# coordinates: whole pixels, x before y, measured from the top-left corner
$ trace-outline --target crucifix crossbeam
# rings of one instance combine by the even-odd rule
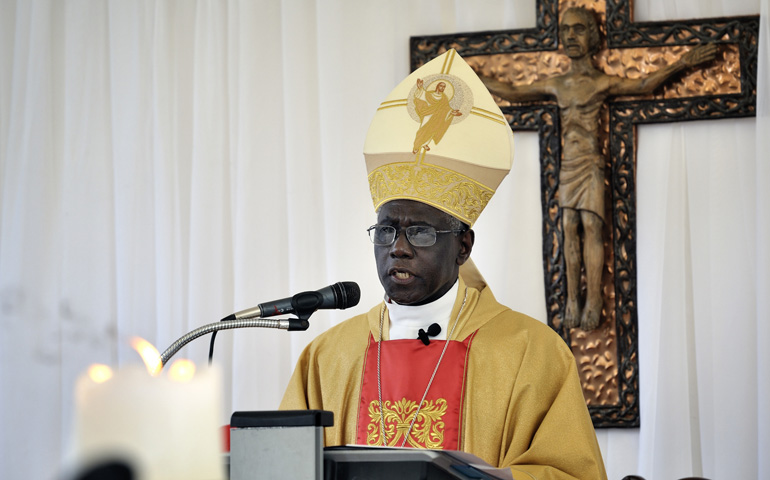
[[[640,124],[755,116],[759,16],[661,22],[632,22],[632,0],[536,0],[536,28],[420,37],[410,38],[412,71],[447,49],[453,48],[482,74],[518,84],[536,85],[545,78],[565,78],[576,59],[560,48],[559,23],[567,7],[584,6],[595,11],[604,19],[600,28],[607,42],[595,57],[599,73],[606,78],[633,79],[666,68],[700,44],[717,44],[717,59],[704,70],[683,76],[646,95],[612,95],[606,98],[600,114],[602,151],[605,155],[604,230],[603,306],[599,328],[588,332],[569,321],[564,216],[565,207],[560,201],[561,170],[564,152],[565,114],[566,102],[557,96],[551,100],[500,101],[501,108],[513,130],[538,131],[540,144],[543,256],[548,324],[560,334],[579,357],[586,357],[588,345],[596,345],[599,338],[611,338],[612,352],[615,369],[594,364],[578,365],[585,394],[595,427],[634,427],[639,425],[636,270],[636,225],[635,180],[636,126]],[[600,351],[595,357],[607,357]],[[598,375],[599,369],[610,374]],[[591,383],[599,377],[601,384]]]

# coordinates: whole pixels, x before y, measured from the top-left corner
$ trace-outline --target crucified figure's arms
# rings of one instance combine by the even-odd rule
[[[493,78],[480,75],[480,78],[490,92],[506,100],[514,102],[522,102],[543,100],[554,95],[554,92],[551,83],[548,79],[536,81],[531,84],[525,85],[516,85],[505,83]]]
[[[688,68],[713,60],[716,56],[717,48],[715,44],[705,44],[696,47],[690,50],[677,61],[658,70],[643,78],[637,79],[633,79],[617,77],[612,77],[609,91],[609,95],[647,95],[652,93],[672,76]]]

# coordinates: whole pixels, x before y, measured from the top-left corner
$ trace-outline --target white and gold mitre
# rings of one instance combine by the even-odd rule
[[[513,137],[510,127],[490,94],[476,74],[455,50],[450,50],[416,70],[397,86],[379,106],[368,131],[364,151],[371,194],[376,212],[386,202],[397,199],[408,199],[423,202],[446,212],[472,226],[510,169],[513,158]]]

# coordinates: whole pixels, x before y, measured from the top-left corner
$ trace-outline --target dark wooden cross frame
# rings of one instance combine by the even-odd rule
[[[740,59],[740,93],[667,99],[609,100],[609,148],[612,251],[615,295],[614,316],[616,325],[618,404],[588,406],[595,427],[639,427],[639,389],[637,313],[635,182],[636,125],[707,119],[719,119],[755,116],[759,16],[754,16],[663,22],[633,22],[631,0],[606,0],[606,48],[653,47],[712,43],[737,45]],[[546,302],[549,324],[571,345],[571,332],[561,326],[566,294],[566,275],[562,252],[563,236],[557,196],[561,151],[559,112],[555,103],[517,105],[501,107],[513,130],[537,131],[539,136],[541,171],[541,199],[544,223],[542,228]],[[417,37],[410,38],[411,70],[416,69],[444,51],[453,48],[463,57],[509,53],[554,51],[558,49],[559,0],[536,0],[536,28],[530,29],[479,32]]]

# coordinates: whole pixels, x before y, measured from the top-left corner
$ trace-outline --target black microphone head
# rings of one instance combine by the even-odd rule
[[[340,309],[346,309],[357,305],[360,300],[360,289],[356,282],[339,282],[333,285],[332,288],[334,292],[335,302],[335,308]]]
[[[438,335],[441,331],[441,326],[437,323],[433,323],[428,327],[427,334],[430,336],[434,336]]]
[[[292,304],[295,308],[295,313],[298,306],[302,306],[303,311],[313,312],[317,309],[344,309],[358,305],[360,298],[360,290],[358,286],[355,282],[339,282],[334,284],[312,292],[305,292],[295,295],[292,300]]]

